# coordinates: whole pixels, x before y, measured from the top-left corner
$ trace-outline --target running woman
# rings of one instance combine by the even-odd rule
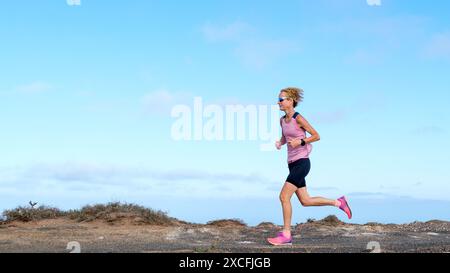
[[[280,123],[282,130],[282,138],[274,144],[279,151],[283,145],[287,144],[288,154],[288,162],[289,174],[279,196],[282,206],[284,225],[282,232],[279,232],[276,237],[267,239],[270,244],[275,245],[292,245],[291,226],[292,208],[290,200],[295,192],[301,204],[306,207],[313,206],[334,206],[344,211],[350,220],[352,217],[352,213],[344,195],[336,200],[327,199],[322,197],[310,197],[307,191],[305,178],[308,174],[310,170],[310,161],[309,156],[312,150],[312,143],[320,140],[319,134],[308,122],[303,116],[296,112],[294,108],[303,100],[303,90],[299,88],[291,87],[281,90],[279,96],[278,103],[281,111],[285,111],[285,115],[280,119]],[[306,131],[312,136],[306,138]]]

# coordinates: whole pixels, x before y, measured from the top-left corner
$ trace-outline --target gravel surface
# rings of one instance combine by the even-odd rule
[[[18,221],[0,224],[0,252],[53,252],[68,253],[72,251],[78,252],[120,252],[147,253],[164,252],[191,253],[195,252],[206,253],[267,253],[271,252],[328,253],[393,252],[450,252],[450,222],[439,221],[419,222],[402,225],[385,225],[374,223],[359,225],[342,223],[334,217],[329,217],[323,220],[305,223],[292,227],[294,241],[292,246],[281,246],[275,247],[268,244],[266,238],[274,236],[282,227],[269,223],[263,223],[255,227],[249,227],[237,221],[227,220],[212,222],[208,225],[202,225],[179,222],[169,226],[162,226],[137,224],[132,221],[121,221],[114,223],[110,223],[102,221],[78,222],[64,218],[23,223]]]

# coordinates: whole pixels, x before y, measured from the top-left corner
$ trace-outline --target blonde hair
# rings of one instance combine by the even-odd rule
[[[280,92],[284,92],[288,95],[286,96],[290,98],[294,101],[293,107],[295,108],[298,104],[298,103],[303,101],[303,93],[304,93],[303,89],[294,87],[289,87],[281,90]]]

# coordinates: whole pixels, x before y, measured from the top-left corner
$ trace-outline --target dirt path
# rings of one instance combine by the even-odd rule
[[[87,223],[79,223],[75,221],[64,219],[57,219],[26,223],[16,222],[0,225],[0,252],[58,252],[67,253],[78,250],[77,245],[81,252],[132,252],[136,253],[169,252],[242,252],[246,253],[283,252],[299,252],[304,253],[327,252],[370,252],[369,246],[381,252],[450,252],[450,222],[435,221],[423,223],[414,223],[407,225],[383,225],[377,224],[355,225],[340,223],[314,222],[293,226],[294,246],[278,247],[269,246],[266,242],[266,238],[274,235],[281,228],[272,224],[263,224],[256,227],[247,227],[231,221],[217,225],[202,225],[180,224],[173,226],[136,225],[128,223],[117,223],[113,225],[98,221]],[[69,241],[76,248],[68,247]]]

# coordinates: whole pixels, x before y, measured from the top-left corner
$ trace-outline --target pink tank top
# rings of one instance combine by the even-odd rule
[[[293,118],[288,122],[285,121],[285,118],[282,118],[281,126],[282,128],[282,134],[286,141],[286,142],[292,139],[301,139],[306,138],[306,132],[303,128],[298,125],[297,121]],[[293,148],[287,144],[288,148],[288,164],[293,162],[302,158],[308,158],[312,150],[312,144],[308,143],[304,146],[300,146]]]

